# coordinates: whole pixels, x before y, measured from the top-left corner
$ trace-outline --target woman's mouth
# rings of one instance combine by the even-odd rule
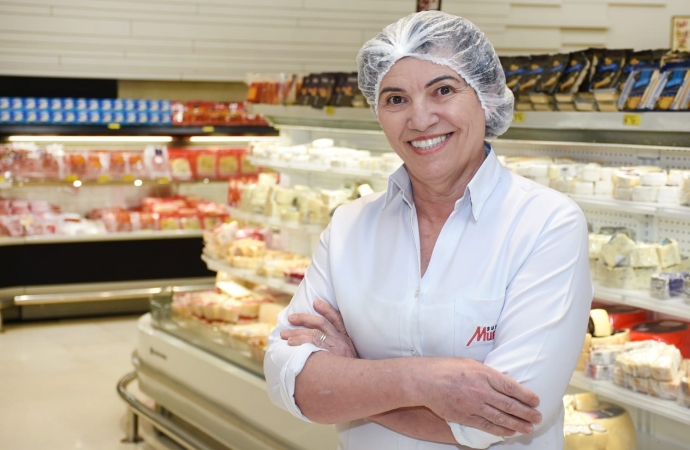
[[[413,147],[418,150],[425,151],[430,150],[438,146],[447,140],[453,133],[449,133],[447,134],[428,139],[409,141],[409,144]]]

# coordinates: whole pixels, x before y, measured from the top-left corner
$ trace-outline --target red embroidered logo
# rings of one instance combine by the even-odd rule
[[[467,343],[466,346],[470,346],[475,339],[477,342],[484,341],[490,341],[494,340],[495,335],[496,325],[489,327],[480,327],[479,325],[471,338]]]

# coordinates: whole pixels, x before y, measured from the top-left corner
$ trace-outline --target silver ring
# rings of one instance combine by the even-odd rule
[[[321,343],[325,343],[327,336],[325,333],[322,333],[321,337],[319,339]]]

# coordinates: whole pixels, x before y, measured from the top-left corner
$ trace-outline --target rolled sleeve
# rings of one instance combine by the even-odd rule
[[[505,437],[506,444],[514,442],[520,447],[541,434],[555,431],[553,427],[562,426],[562,399],[576,365],[585,335],[593,292],[588,264],[586,220],[580,210],[574,207],[563,209],[548,221],[528,256],[521,264],[508,286],[503,310],[497,324],[494,348],[486,357],[485,364],[509,376],[537,394],[541,401],[537,408],[544,418],[531,435]],[[505,439],[470,427],[449,423],[458,442],[473,448],[482,448]]]
[[[277,325],[269,337],[268,346],[264,362],[264,373],[270,399],[278,406],[303,420],[310,422],[308,418],[303,415],[296,403],[294,396],[296,379],[304,367],[308,358],[314,353],[320,351],[327,351],[312,344],[305,344],[298,346],[291,346],[279,336],[282,330],[296,328],[289,323],[287,318],[290,314],[303,313],[318,315],[313,306],[313,302],[317,299],[327,301],[337,309],[333,291],[328,258],[328,246],[330,231],[330,225],[321,235],[318,247],[313,256],[311,264],[305,273],[304,278],[287,308],[279,314]]]

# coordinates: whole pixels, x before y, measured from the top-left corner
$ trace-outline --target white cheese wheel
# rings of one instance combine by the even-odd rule
[[[635,186],[632,191],[632,200],[636,202],[657,202],[659,188],[654,186]]]
[[[629,187],[622,187],[616,186],[613,193],[613,197],[618,200],[632,200],[632,196],[633,188]]]
[[[601,166],[595,163],[591,163],[584,166],[583,173],[582,177],[584,181],[589,181],[594,182],[600,180],[601,172]]]
[[[613,196],[614,186],[612,181],[596,181],[594,188],[594,194],[598,196],[602,196],[611,197]]]
[[[334,146],[334,140],[332,139],[324,138],[322,139],[318,139],[313,141],[311,145],[316,148],[329,148]]]
[[[600,180],[603,181],[613,181],[613,174],[615,173],[616,169],[612,167],[602,167],[600,170]]]
[[[623,188],[631,188],[640,185],[640,175],[636,173],[632,172],[616,171],[613,176],[616,187]]]
[[[592,333],[593,337],[603,337],[610,336],[613,332],[611,323],[607,311],[603,309],[594,309],[590,311],[590,326],[592,329]]]
[[[680,193],[680,189],[676,186],[663,186],[659,188],[657,202],[659,203],[675,205],[680,205],[681,198]]]
[[[661,186],[665,185],[667,181],[667,177],[666,172],[648,172],[646,173],[642,173],[640,177],[640,181],[641,185],[646,186]]]
[[[594,183],[591,181],[576,181],[571,184],[571,192],[576,195],[594,195]]]

